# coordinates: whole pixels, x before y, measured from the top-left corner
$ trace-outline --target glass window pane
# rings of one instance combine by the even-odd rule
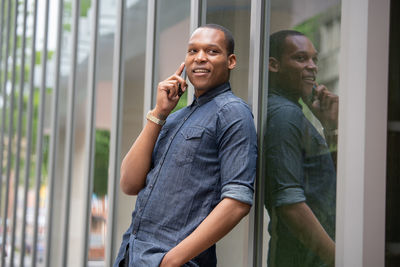
[[[96,70],[96,77],[95,120],[94,124],[95,130],[94,150],[93,191],[91,198],[91,207],[88,258],[88,266],[99,265],[104,265],[105,255],[105,243],[106,237],[108,205],[107,198],[108,167],[112,105],[112,86],[114,37],[116,21],[116,2],[108,0],[106,1],[100,1],[98,23],[97,55]],[[93,17],[94,13],[93,2],[82,2],[82,8],[87,9],[88,17],[91,21],[88,21],[89,29],[93,29]]]
[[[265,202],[269,217],[267,230],[271,237],[267,246],[268,254],[268,266],[323,266],[334,263],[336,198],[336,167],[338,108],[338,91],[339,71],[338,65],[340,38],[340,1],[284,1],[272,0],[271,5],[269,65],[267,114],[265,114],[266,130],[262,152],[265,156],[266,171]]]
[[[154,90],[156,90],[159,82],[174,74],[180,65],[185,59],[187,48],[187,44],[190,34],[190,1],[178,0],[158,0],[157,2],[155,50],[154,79]],[[174,111],[187,105],[187,94],[184,94],[181,98]],[[153,103],[155,103],[156,91],[154,91],[153,97]]]
[[[237,63],[235,68],[231,73],[230,81],[233,92],[247,102],[249,100],[248,83],[249,54],[250,36],[250,15],[251,5],[250,1],[244,0],[224,1],[226,0],[219,0],[215,1],[207,1],[207,8],[206,23],[213,23],[222,25],[231,31],[235,40],[235,53],[237,57]]]
[[[206,24],[219,24],[231,31],[235,41],[235,45],[234,52],[237,58],[236,67],[231,71],[230,78],[230,83],[233,91],[238,97],[242,98],[245,102],[249,103],[252,88],[248,89],[249,63],[250,31],[250,22],[251,2],[246,0],[236,0],[232,1],[219,0],[215,1],[207,1],[206,20]],[[248,215],[227,235],[217,243],[217,257],[219,266],[248,266],[252,256],[251,252],[247,249],[250,245],[249,235],[251,235],[250,228],[250,221]]]
[[[144,86],[145,76],[146,41],[148,0],[130,0],[126,2],[126,7],[124,17],[124,45],[124,58],[121,59],[124,66],[123,89],[123,102],[121,144],[121,159],[125,156],[133,142],[139,134],[143,125]],[[115,228],[115,251],[117,254],[121,242],[123,233],[127,230],[127,226],[131,221],[131,215],[135,200],[120,191],[117,197],[118,205],[117,211],[113,210],[117,217]],[[113,261],[117,255],[112,255]],[[118,77],[112,77],[112,79],[118,79]],[[116,187],[120,187],[117,182]],[[120,169],[120,166],[115,167]]]

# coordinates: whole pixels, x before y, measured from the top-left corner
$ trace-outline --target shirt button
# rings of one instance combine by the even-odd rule
[[[153,185],[149,185],[149,188],[152,189],[153,187]]]
[[[133,232],[133,235],[136,235],[137,233],[135,229]]]

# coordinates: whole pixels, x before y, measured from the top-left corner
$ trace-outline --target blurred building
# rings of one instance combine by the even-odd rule
[[[0,37],[0,123],[1,182],[0,194],[1,266],[111,266],[119,247],[123,234],[129,226],[135,198],[123,194],[119,188],[119,167],[122,159],[142,129],[147,111],[154,106],[156,87],[159,82],[171,75],[185,58],[187,42],[194,28],[207,23],[218,23],[231,30],[234,36],[238,65],[231,75],[231,84],[234,92],[251,106],[259,133],[264,128],[268,77],[268,34],[283,29],[294,29],[304,32],[312,41],[319,52],[318,81],[340,96],[337,203],[336,266],[385,266],[394,266],[400,255],[399,217],[394,214],[400,204],[395,195],[398,191],[399,116],[400,92],[398,78],[399,56],[396,52],[399,7],[396,1],[384,0],[325,0],[251,0],[79,0],[50,1],[42,0],[1,0]],[[217,244],[218,266],[266,266],[269,240],[267,228],[269,219],[263,204],[263,172],[259,171],[256,185],[255,204],[250,214],[230,233]],[[181,100],[180,106],[190,104],[193,98],[193,87]],[[44,41],[47,37],[47,57],[44,62]],[[310,111],[305,111],[319,128]],[[35,5],[40,12],[35,17]]]

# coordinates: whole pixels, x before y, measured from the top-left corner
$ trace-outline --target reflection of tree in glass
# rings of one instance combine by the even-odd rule
[[[94,184],[93,193],[100,197],[105,196],[107,193],[108,168],[109,154],[109,148],[110,132],[107,130],[96,130],[96,143],[95,150],[94,173]]]

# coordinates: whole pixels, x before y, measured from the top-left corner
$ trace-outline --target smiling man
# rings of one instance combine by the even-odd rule
[[[123,192],[130,195],[138,195],[131,225],[124,235],[121,247],[114,266],[216,266],[215,243],[228,233],[249,211],[252,203],[257,151],[257,139],[251,112],[247,104],[233,94],[229,82],[229,75],[236,63],[233,37],[229,31],[218,25],[211,24],[195,29],[189,41],[185,61],[172,76],[159,83],[155,108],[147,114],[148,121],[122,162],[120,185]],[[171,114],[179,99],[179,86],[184,92],[188,86],[181,76],[184,66],[195,91],[194,102],[189,106]]]
[[[332,93],[323,85],[318,85],[316,81],[318,53],[309,39],[301,33],[296,31],[287,30],[277,32],[271,35],[270,40],[269,75],[269,86],[267,116],[267,130],[265,135],[264,150],[266,161],[266,204],[271,220],[268,228],[271,235],[268,260],[269,267],[295,267],[334,266],[335,246],[334,241],[335,231],[336,181],[335,166],[328,145],[335,143],[337,139],[338,97]],[[324,127],[325,138],[321,135],[305,116],[299,102],[301,98]]]

